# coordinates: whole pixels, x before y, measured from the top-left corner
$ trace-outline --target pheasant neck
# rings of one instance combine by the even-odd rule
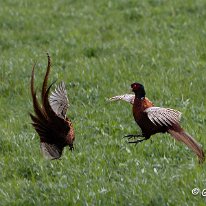
[[[144,100],[145,99],[145,95],[137,94],[135,94],[135,99],[142,100]]]
[[[143,89],[139,90],[141,91],[134,91],[135,95],[135,98],[140,99],[144,99],[146,94],[145,90]]]

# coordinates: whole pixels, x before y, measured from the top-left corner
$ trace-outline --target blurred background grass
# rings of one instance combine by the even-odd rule
[[[106,0],[98,1],[67,1],[63,0],[57,1],[51,0],[39,1],[7,0],[1,2],[0,13],[0,57],[0,201],[0,205],[205,205],[205,199],[200,196],[193,196],[190,191],[195,187],[202,189],[206,188],[205,165],[199,167],[195,155],[183,145],[174,141],[169,135],[157,134],[149,140],[136,146],[127,144],[122,137],[126,134],[135,133],[139,131],[133,119],[130,105],[126,103],[119,103],[109,104],[104,100],[108,97],[129,92],[130,84],[135,81],[143,83],[146,89],[147,95],[157,106],[171,107],[183,112],[182,126],[191,134],[205,147],[206,143],[205,121],[206,51],[206,2],[202,0],[173,1],[157,0],[136,1],[130,0],[110,1]],[[71,106],[68,115],[74,123],[76,135],[75,150],[72,154],[66,148],[60,161],[45,161],[40,153],[38,137],[31,125],[28,113],[32,111],[32,106],[29,87],[32,64],[37,61],[35,80],[36,87],[40,89],[47,62],[46,52],[50,53],[52,60],[52,71],[50,77],[50,81],[57,79],[66,82]]]

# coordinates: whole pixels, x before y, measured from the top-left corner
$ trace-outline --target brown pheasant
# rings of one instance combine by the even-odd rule
[[[69,105],[66,91],[64,82],[62,82],[56,87],[55,91],[51,93],[50,97],[48,97],[50,89],[54,83],[52,83],[47,89],[48,78],[51,66],[51,62],[49,54],[47,54],[48,58],[48,64],[42,87],[41,95],[42,105],[40,105],[36,96],[36,92],[34,90],[34,73],[35,65],[33,66],[31,78],[31,91],[35,115],[29,114],[33,122],[32,124],[38,134],[40,138],[40,147],[43,154],[47,159],[57,159],[61,157],[64,146],[69,146],[70,150],[74,149],[73,148],[73,142],[75,138],[74,131],[71,121],[66,117],[66,113]]]
[[[132,135],[126,135],[129,139],[135,137],[138,139],[134,141],[129,141],[129,143],[138,143],[148,139],[153,135],[157,133],[163,133],[167,132],[173,136],[176,140],[184,142],[199,158],[199,162],[203,162],[205,158],[204,152],[202,149],[194,139],[194,138],[184,131],[184,129],[180,125],[181,112],[168,108],[154,107],[154,105],[149,99],[145,97],[145,93],[144,86],[139,83],[134,83],[130,85],[135,95],[127,94],[113,97],[108,100],[112,101],[123,100],[132,104],[133,106],[133,115],[136,122],[142,130],[142,134]]]

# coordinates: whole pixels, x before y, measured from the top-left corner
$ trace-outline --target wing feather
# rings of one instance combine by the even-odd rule
[[[51,94],[49,98],[49,102],[53,110],[59,117],[64,118],[65,118],[67,110],[69,106],[69,102],[67,97],[67,93],[64,82],[61,82]]]
[[[52,159],[56,159],[60,158],[63,150],[63,147],[60,147],[55,144],[50,144],[45,142],[41,142],[40,147],[43,154],[45,158],[52,160]]]
[[[132,104],[134,104],[135,95],[131,94],[123,94],[125,95],[120,95],[109,98],[108,101],[115,101],[122,100]]]
[[[154,107],[149,107],[151,108],[147,108],[144,112],[146,112],[150,121],[152,121],[155,125],[159,125],[163,126],[163,125],[167,126],[171,126],[173,124],[178,124],[180,122],[181,116],[181,112],[178,111],[173,109],[168,108]]]

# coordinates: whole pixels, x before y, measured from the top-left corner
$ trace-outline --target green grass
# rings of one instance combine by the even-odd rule
[[[206,101],[205,97],[206,93],[206,4],[204,0],[171,1],[157,0],[136,1],[132,0],[108,1],[82,1],[50,0],[40,1],[7,0],[1,2],[0,13],[0,49],[1,53],[0,64],[0,196],[0,205],[158,205],[205,205],[206,201],[201,195],[193,196],[190,191],[195,187],[202,189],[206,188],[206,181],[205,164],[200,166],[194,154],[182,144],[176,142],[169,135],[157,134],[147,141],[136,146],[127,144],[122,137],[126,134],[140,132],[133,119],[130,105],[126,103],[106,103],[105,98],[115,95],[128,93],[130,84],[136,81],[143,83],[146,89],[147,95],[157,106],[169,107],[183,111],[182,125],[191,134],[206,148],[206,132],[205,128],[206,118]],[[28,113],[33,111],[29,86],[32,64],[37,61],[35,80],[36,87],[40,89],[47,62],[46,52],[50,53],[52,60],[52,71],[50,77],[50,82],[57,79],[66,82],[71,106],[68,113],[74,124],[76,134],[75,149],[72,153],[66,148],[60,161],[45,161],[40,151],[38,136],[32,127]]]

